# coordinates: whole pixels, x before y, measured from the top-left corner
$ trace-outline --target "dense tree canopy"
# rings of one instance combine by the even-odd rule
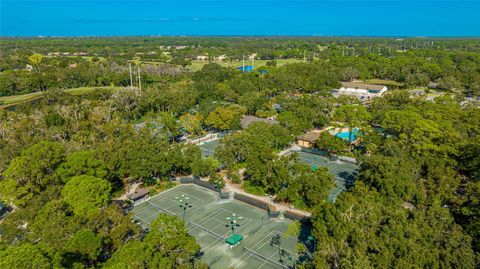
[[[215,184],[236,184],[251,193],[272,196],[275,200],[312,212],[311,224],[316,245],[312,258],[308,254],[302,266],[309,268],[379,268],[402,267],[431,268],[478,268],[480,248],[480,111],[477,97],[480,93],[480,41],[473,39],[442,39],[408,38],[401,41],[391,38],[260,38],[113,37],[109,38],[63,38],[27,39],[5,38],[0,40],[0,192],[0,200],[13,208],[0,222],[0,268],[207,268],[199,260],[201,249],[180,219],[162,214],[150,225],[149,231],[133,222],[128,204],[117,205],[132,182],[139,183],[153,192],[174,186],[173,179],[187,175],[207,177]],[[358,161],[358,177],[331,203],[326,200],[334,187],[334,172],[321,167],[316,169],[303,163],[295,152],[286,150],[294,144],[296,137],[313,129],[331,127],[359,128],[358,140],[352,144],[323,131],[314,146],[332,155],[346,155]],[[332,95],[329,91],[339,87],[339,82],[353,80],[388,85],[388,92],[372,100]],[[217,135],[221,137],[213,155],[206,158],[195,142]],[[250,72],[236,70],[243,56],[257,53],[256,63],[263,66]],[[242,130],[240,123],[244,115],[275,119],[279,123],[254,122]],[[36,101],[10,104],[12,98],[2,97],[33,92]],[[130,88],[129,63],[142,70],[142,88],[135,78]],[[209,61],[197,61],[196,56],[208,53]],[[425,96],[414,96],[411,90],[425,90]],[[224,54],[227,60],[219,61],[214,58]],[[95,88],[66,89],[86,86]],[[330,163],[341,162],[331,157]]]

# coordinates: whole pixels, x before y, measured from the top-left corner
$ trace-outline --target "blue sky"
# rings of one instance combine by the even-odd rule
[[[342,35],[365,36],[480,36],[480,1],[464,0],[456,1],[438,0],[434,1],[416,0],[399,1],[395,0],[351,0],[347,1],[333,0],[300,1],[284,0],[239,1],[235,0],[156,0],[144,1],[122,0],[72,0],[68,1],[56,0],[42,1],[1,0],[0,36],[35,36],[39,35],[72,36],[82,35],[93,36],[116,35]]]

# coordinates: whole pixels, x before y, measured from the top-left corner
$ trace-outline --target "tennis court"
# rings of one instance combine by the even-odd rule
[[[179,200],[188,200],[188,206],[185,215],[185,219],[188,220],[190,215],[189,212],[199,210],[207,204],[212,203],[219,199],[213,192],[204,192],[197,190],[198,186],[182,185],[177,187],[167,190],[135,206],[133,210],[135,217],[145,225],[149,225],[160,213],[165,213],[182,217],[184,211]]]
[[[221,200],[218,193],[192,184],[188,184],[175,187],[150,198],[150,199],[135,206],[134,211],[134,217],[147,227],[160,213],[165,213],[183,218],[184,211],[175,197],[188,197],[189,206],[185,212],[185,221],[190,234],[195,237],[201,247],[202,261],[206,262],[212,268],[263,268],[263,269],[292,267],[297,256],[295,249],[297,241],[294,237],[282,237],[281,249],[285,257],[283,263],[280,261],[279,248],[270,246],[271,238],[278,233],[283,235],[291,221],[287,220],[269,220],[266,211],[257,208],[236,200]],[[225,239],[232,235],[231,220],[226,218],[236,217],[235,234],[241,234],[244,238],[237,246],[233,247],[225,243]]]
[[[202,157],[209,157],[214,155],[215,151],[215,149],[219,143],[220,139],[215,139],[210,141],[202,142],[203,143],[199,144],[200,150],[201,148]]]
[[[298,239],[291,236],[285,235],[289,222],[284,220],[280,220],[276,221],[272,221],[267,224],[260,230],[252,236],[248,242],[246,242],[241,250],[241,256],[233,261],[229,266],[235,268],[243,269],[252,268],[260,269],[281,268],[293,268],[298,257],[298,255],[295,250],[298,242]],[[273,237],[278,234],[280,235],[280,246],[273,246],[270,244]]]
[[[356,176],[357,172],[358,166],[354,164],[338,160],[333,161],[326,157],[321,155],[303,151],[298,152],[300,161],[312,167],[313,170],[319,167],[327,167],[330,172],[334,175],[335,181],[335,186],[333,190],[329,194],[328,200],[334,202],[337,196],[343,191],[347,189],[352,186]]]

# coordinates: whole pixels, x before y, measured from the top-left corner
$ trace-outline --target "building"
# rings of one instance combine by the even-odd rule
[[[268,124],[278,124],[278,121],[272,118],[261,118],[254,116],[244,115],[246,116],[243,116],[240,123],[242,128],[242,129],[246,129],[251,123],[258,122],[264,122]]]
[[[380,96],[389,89],[383,85],[378,85],[368,84],[353,82],[341,82],[341,88],[333,91],[335,94],[340,95],[346,95],[355,96],[361,99],[369,99]]]
[[[215,56],[215,60],[218,61],[225,61],[227,58],[228,57],[224,54],[216,57]]]
[[[145,198],[149,195],[149,190],[147,189],[142,188],[140,189],[136,189],[135,192],[129,195],[129,199],[134,202],[134,203],[139,201]]]
[[[209,56],[207,55],[199,55],[195,58],[198,60],[203,61],[207,61],[209,60]]]
[[[315,144],[318,139],[320,135],[320,133],[324,130],[312,130],[302,135],[297,138],[297,144],[302,147],[307,148],[311,148],[315,147]]]

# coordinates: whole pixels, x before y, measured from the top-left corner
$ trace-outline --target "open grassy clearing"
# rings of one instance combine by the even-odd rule
[[[242,61],[211,61],[211,63],[216,63],[222,66],[223,67],[232,68],[236,68],[242,65]],[[201,70],[205,64],[209,63],[208,61],[194,60],[193,60],[191,65],[187,67],[190,70],[194,71]],[[296,63],[303,62],[303,60],[295,59],[277,59],[276,62],[277,62],[277,66],[280,66],[291,63]],[[266,64],[269,60],[255,60],[253,64],[257,67],[261,66],[265,66]],[[253,61],[245,60],[245,65],[251,65]]]
[[[0,109],[20,104],[26,102],[33,101],[42,98],[48,91],[42,92],[37,92],[21,95],[10,96],[0,97]],[[65,92],[70,94],[74,96],[77,96],[86,94],[91,93],[99,89],[114,90],[120,89],[122,87],[81,87],[79,88],[73,88],[64,90]]]
[[[402,83],[391,80],[373,79],[370,79],[365,81],[365,83],[371,84],[382,85],[391,86],[402,87],[405,85]]]

